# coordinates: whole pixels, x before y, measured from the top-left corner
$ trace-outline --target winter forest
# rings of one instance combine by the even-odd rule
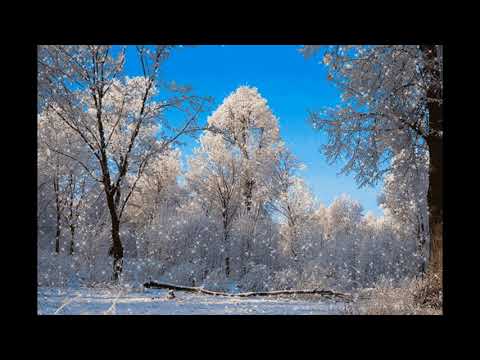
[[[315,59],[315,68],[326,73],[326,81],[341,95],[338,103],[319,107],[313,100],[301,109],[303,119],[283,119],[293,129],[299,121],[308,124],[308,135],[325,137],[325,143],[310,155],[313,159],[323,157],[332,166],[340,166],[340,176],[352,176],[359,189],[382,185],[375,199],[382,213],[369,211],[344,188],[330,203],[320,201],[305,177],[304,161],[284,139],[285,131],[267,97],[256,84],[230,84],[230,93],[220,100],[187,84],[165,80],[164,64],[183,46],[40,45],[37,54],[37,162],[38,314],[328,314],[332,315],[395,314],[442,315],[443,170],[442,45],[297,46],[293,55],[302,63]],[[191,47],[192,61],[202,46]],[[296,90],[293,86],[284,97],[293,97]],[[314,97],[323,98],[320,89]]]

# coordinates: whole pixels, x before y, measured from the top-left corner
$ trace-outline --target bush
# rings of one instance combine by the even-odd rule
[[[328,273],[322,267],[317,260],[311,260],[305,264],[304,268],[301,274],[297,288],[308,289],[321,288],[325,288],[330,287],[327,281],[326,274]]]
[[[441,289],[439,299],[436,295],[437,293],[431,289],[438,289],[438,284],[432,283],[432,279],[427,277],[422,279],[416,278],[412,280],[406,279],[399,285],[395,284],[391,281],[383,279],[373,288],[362,290],[359,294],[359,299],[346,310],[345,314],[372,315],[442,315],[441,300]]]
[[[272,275],[269,269],[266,265],[262,264],[253,264],[248,267],[248,271],[240,280],[238,284],[241,290],[246,291],[269,291],[271,288]]]
[[[162,262],[155,259],[147,259],[125,258],[123,270],[121,278],[124,283],[132,283],[135,285],[140,285],[146,282],[151,280],[158,281],[164,273],[165,269]]]
[[[294,269],[290,268],[286,268],[286,269],[275,272],[273,277],[272,288],[279,290],[287,290],[296,288],[300,279],[300,275],[298,271]]]
[[[190,286],[196,286],[199,281],[198,276],[203,272],[198,267],[198,266],[192,263],[185,263],[171,267],[168,271],[167,270],[164,274],[162,278],[166,281],[177,285]]]
[[[231,284],[231,280],[226,277],[225,271],[223,268],[219,267],[208,273],[206,277],[203,282],[203,288],[214,291],[228,291]]]
[[[54,287],[76,287],[82,285],[88,286],[93,284],[107,282],[111,281],[112,269],[111,258],[105,256],[88,257],[81,254],[72,256],[64,253],[56,254],[49,251],[39,251],[38,256],[38,272],[37,274],[38,286]]]
[[[443,297],[442,286],[440,277],[436,274],[428,273],[423,279],[419,279],[416,283],[414,291],[414,301],[416,305],[431,307],[437,309],[442,309]]]

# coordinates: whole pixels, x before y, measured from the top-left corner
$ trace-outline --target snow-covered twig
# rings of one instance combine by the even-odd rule
[[[78,294],[78,295],[68,300],[61,305],[54,313],[54,314],[58,314],[63,308],[72,302],[76,299],[80,297],[80,294]]]
[[[115,314],[116,308],[116,304],[120,296],[121,296],[123,292],[124,291],[120,290],[116,297],[113,301],[111,307],[110,305],[109,309],[104,312],[104,315]]]

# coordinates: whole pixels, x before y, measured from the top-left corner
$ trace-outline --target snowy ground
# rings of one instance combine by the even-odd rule
[[[273,315],[319,315],[338,314],[345,308],[343,303],[325,299],[307,300],[302,300],[291,298],[272,298],[268,297],[250,298],[239,298],[219,297],[176,291],[176,298],[172,300],[166,299],[167,290],[139,289],[112,289],[104,288],[100,289],[84,288],[71,289],[67,288],[39,288],[37,293],[38,303],[38,314],[78,315],[99,314],[125,315],[129,314],[142,315],[252,315],[260,314]]]

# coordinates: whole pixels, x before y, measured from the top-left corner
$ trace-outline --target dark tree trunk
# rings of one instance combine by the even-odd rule
[[[430,153],[429,180],[428,198],[429,210],[429,216],[430,238],[431,243],[430,250],[430,267],[434,273],[440,273],[442,269],[443,261],[443,172],[442,174],[443,166],[443,150],[442,141],[437,139],[429,141]]]
[[[248,270],[248,262],[250,259],[250,247],[251,249],[250,243],[250,239],[249,241],[250,236],[248,237],[247,237],[245,241],[246,245],[244,256],[243,266],[242,271],[243,271],[243,275],[247,274]]]
[[[60,252],[60,248],[61,226],[61,208],[59,196],[59,189],[58,178],[55,178],[53,183],[54,187],[55,196],[56,210],[56,225],[55,246],[55,251],[57,254]]]
[[[230,260],[229,256],[226,256],[225,259],[225,265],[226,277],[229,278],[230,276]]]
[[[74,243],[75,227],[74,225],[70,225],[71,240],[70,243],[70,249],[69,251],[70,255],[73,255],[74,251]]]
[[[102,120],[102,99],[103,97],[102,86],[98,92],[98,101],[95,94],[94,99],[97,110],[97,125],[100,138],[100,164],[102,173],[104,189],[110,214],[111,220],[112,245],[109,251],[109,255],[113,256],[113,274],[112,278],[114,282],[117,282],[123,269],[123,247],[120,238],[120,218],[117,211],[117,206],[119,202],[119,187],[120,181],[127,171],[127,163],[124,164],[118,176],[117,184],[112,186],[108,164],[105,136]],[[143,114],[143,106],[141,112]]]
[[[247,213],[249,213],[252,207],[252,203],[253,189],[255,182],[255,181],[248,176],[247,175],[247,179],[245,182],[244,186],[244,190],[245,204]]]
[[[60,221],[60,217],[57,208],[57,216],[56,227],[55,246],[55,252],[58,254],[60,251],[60,240],[61,232]]]
[[[423,220],[422,218],[418,218],[417,231],[417,249],[416,247],[417,254],[420,260],[419,265],[419,272],[422,276],[425,274],[426,270],[425,252],[425,248],[426,242],[424,229]]]
[[[111,218],[111,223],[112,245],[110,249],[109,254],[113,256],[113,279],[115,282],[118,281],[120,275],[123,269],[123,247],[121,242],[119,233],[120,229],[120,220],[118,216],[117,211],[115,206],[114,195],[111,191],[106,190],[107,202]]]
[[[291,253],[292,253],[295,264],[297,265],[299,264],[298,253],[295,249],[297,240],[297,234],[295,226],[295,220],[291,217],[288,218],[289,240],[288,238]],[[287,206],[289,213],[291,213],[291,210],[289,205]]]
[[[429,123],[429,133],[427,137],[427,142],[429,149],[430,162],[429,167],[429,180],[428,197],[430,237],[430,246],[429,267],[433,273],[441,275],[443,264],[443,113],[442,90],[438,80],[443,81],[438,67],[434,65],[437,60],[437,47],[433,45],[421,47],[424,54],[424,58],[426,62],[426,73],[428,77],[437,81],[430,82],[427,91],[427,100]]]
[[[225,258],[225,272],[227,279],[230,275],[230,263],[228,247],[229,225],[229,220],[228,211],[226,205],[223,205],[222,214],[223,225],[224,245],[226,257]]]
[[[74,217],[74,207],[73,202],[74,204],[75,187],[75,183],[74,178],[72,173],[70,173],[69,180],[69,190],[70,194],[69,209],[69,216],[68,220],[70,231],[71,237],[69,250],[69,254],[73,256],[74,248],[74,236],[75,232]]]

